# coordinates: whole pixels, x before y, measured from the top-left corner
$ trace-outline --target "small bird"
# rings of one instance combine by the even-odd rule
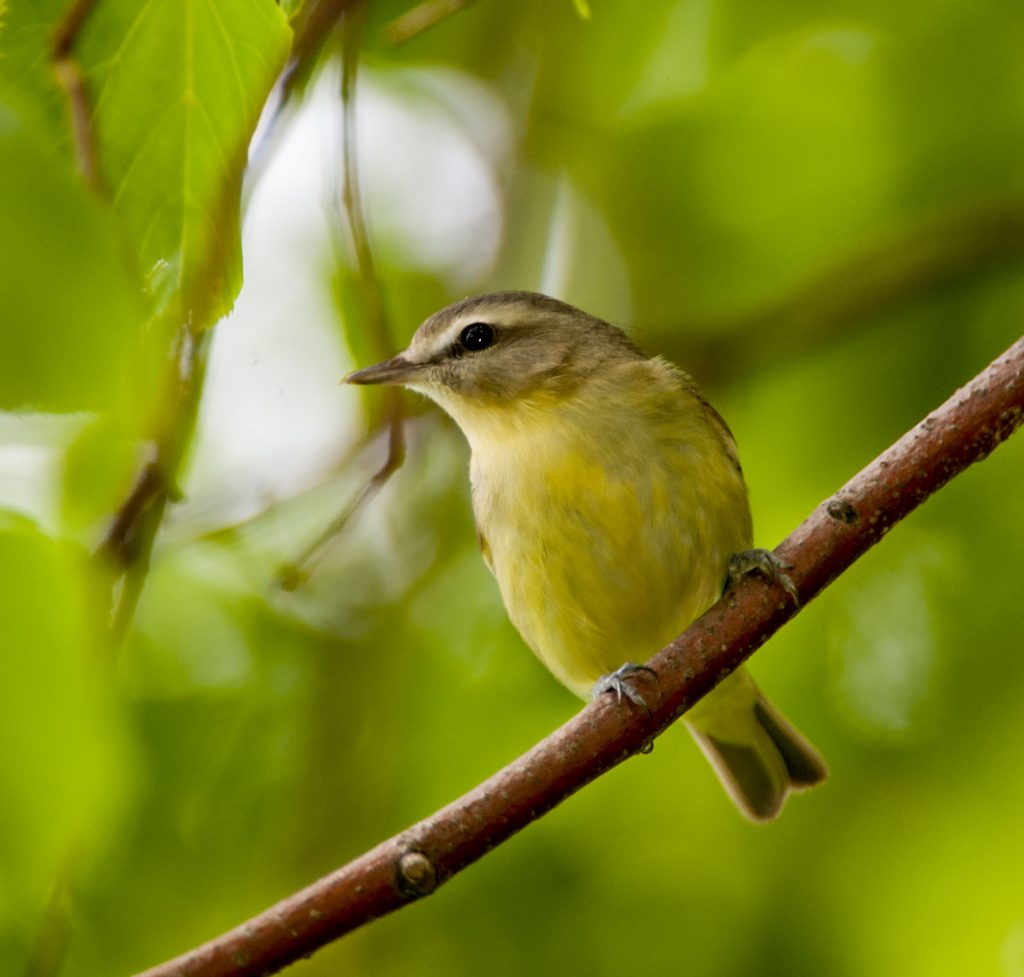
[[[711,606],[731,580],[755,568],[780,581],[796,597],[783,565],[768,551],[752,549],[752,524],[747,492],[731,431],[687,375],[660,357],[647,358],[619,328],[558,300],[533,292],[509,291],[467,299],[435,313],[420,326],[406,350],[390,360],[350,373],[345,380],[357,384],[398,384],[430,397],[456,421],[470,444],[472,500],[482,555],[496,578],[509,616],[527,644],[559,681],[583,698],[609,691],[643,704],[637,685],[646,660]],[[810,787],[827,777],[825,764],[811,744],[765,699],[744,667],[729,676],[686,715],[684,720],[740,811],[755,822],[775,818],[790,790]]]

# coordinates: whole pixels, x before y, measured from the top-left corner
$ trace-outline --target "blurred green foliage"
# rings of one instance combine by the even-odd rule
[[[448,421],[410,402],[409,459],[294,594],[273,587],[274,576],[360,489],[381,459],[379,443],[347,451],[378,396],[335,387],[347,363],[369,356],[365,295],[330,193],[302,197],[309,175],[255,168],[241,198],[246,149],[289,43],[282,12],[268,0],[97,1],[73,48],[90,103],[99,186],[78,176],[69,102],[55,75],[51,48],[63,1],[0,3],[0,849],[0,973],[125,975],[205,940],[427,814],[529,746],[578,707],[525,651],[475,550],[461,437]],[[760,545],[773,545],[816,504],[1020,335],[1024,308],[1024,8],[1017,1],[653,0],[645,5],[478,1],[398,47],[385,29],[410,1],[368,5],[359,104],[364,188],[386,305],[400,340],[444,301],[495,287],[540,288],[631,327],[641,345],[689,367],[735,430],[751,488]],[[802,613],[753,662],[761,683],[830,758],[833,779],[764,829],[742,823],[682,733],[602,779],[427,900],[365,928],[295,967],[295,974],[549,974],[1024,975],[1024,777],[1024,604],[1021,600],[1023,441],[1018,437],[946,488]],[[155,551],[135,621],[116,657],[105,647],[106,573],[89,557],[171,410],[166,376],[173,332],[191,315],[211,326],[239,292],[240,199],[251,203],[245,284],[234,315],[219,323],[194,457]],[[268,490],[231,452],[320,384],[327,440],[289,491]],[[283,114],[257,158],[263,168],[309,117],[324,141],[289,158],[328,158],[327,188],[341,167],[326,122],[338,112],[334,44],[324,44],[325,70]],[[257,400],[243,400],[232,382],[307,350],[294,374]],[[287,414],[282,443],[302,441],[318,418]],[[328,230],[319,236],[295,230],[307,207]],[[235,425],[217,442],[222,409]]]

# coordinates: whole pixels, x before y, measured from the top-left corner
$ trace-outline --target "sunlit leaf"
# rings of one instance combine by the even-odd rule
[[[93,6],[70,52],[82,69],[95,139],[96,165],[102,187],[123,222],[141,273],[146,276],[159,308],[188,309],[209,321],[229,308],[240,286],[239,197],[248,144],[269,90],[286,56],[290,34],[280,9],[270,0],[155,0],[142,4],[129,0],[106,0]],[[54,82],[51,36],[68,6],[61,0],[43,0],[38,4],[16,2],[0,44],[7,61],[6,73],[40,105],[59,139],[71,153],[68,100]]]
[[[278,7],[268,0],[155,0],[141,5],[133,0],[111,0],[98,6],[81,36],[80,53],[92,97],[97,135],[100,173],[133,240],[140,266],[157,293],[181,294],[186,307],[196,304],[214,316],[229,307],[240,285],[239,193],[248,144],[267,94],[287,52],[289,32]]]
[[[133,281],[118,245],[114,221],[63,160],[53,155],[35,130],[15,109],[0,102],[0,391],[0,408],[63,410],[119,405],[137,378],[132,369],[135,337],[142,317],[140,286]]]

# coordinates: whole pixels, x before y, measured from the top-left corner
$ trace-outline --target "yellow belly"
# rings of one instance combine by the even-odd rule
[[[625,423],[609,438],[554,423],[539,432],[522,432],[499,443],[474,445],[472,473],[476,518],[509,615],[529,646],[558,679],[580,696],[587,697],[594,682],[626,661],[644,661],[688,625],[719,597],[731,554],[750,547],[750,518],[742,476],[712,436],[679,439],[671,425],[644,431]]]

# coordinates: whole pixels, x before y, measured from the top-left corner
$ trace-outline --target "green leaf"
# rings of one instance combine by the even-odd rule
[[[92,620],[88,609],[83,556],[75,548],[49,540],[26,519],[0,510],[0,694],[0,851],[0,920],[38,913],[56,881],[72,868],[82,870],[109,839],[126,801],[132,779],[121,728],[90,638]]]
[[[61,0],[14,0],[13,5],[7,8],[0,23],[0,70],[9,92],[17,92],[23,107],[34,110],[37,123],[47,123],[50,144],[68,149],[70,145],[67,104],[52,68],[52,38],[66,4]]]
[[[4,319],[0,334],[0,409],[68,410],[112,406],[128,393],[137,377],[130,358],[142,313],[139,285],[133,281],[118,243],[113,219],[17,110],[4,102],[0,91],[0,307]]]
[[[140,464],[140,454],[136,430],[131,419],[108,412],[92,418],[67,446],[63,461],[63,491],[61,501],[61,525],[64,532],[75,533],[94,529],[114,512],[130,492]]]
[[[249,143],[267,95],[287,55],[290,33],[278,7],[269,0],[157,0],[141,5],[134,0],[108,0],[88,20],[78,48],[93,101],[101,174],[137,251],[138,260],[156,294],[166,300],[180,296],[183,309],[209,322],[230,308],[241,282],[239,210],[241,182]]]
[[[642,318],[663,322],[677,321],[681,308],[719,316],[726,310],[699,308],[705,293],[734,311],[795,287],[809,272],[831,264],[869,237],[881,223],[900,173],[899,156],[890,151],[889,112],[877,37],[864,30],[816,27],[779,36],[749,52],[703,92],[689,100],[650,106],[636,117],[606,173],[593,169],[585,158],[579,164],[582,173],[594,172],[594,191],[608,211],[616,238],[622,242],[634,235],[637,246],[625,248]],[[665,187],[665,193],[649,194],[649,186]]]
[[[102,187],[122,222],[138,264],[157,300],[156,309],[174,316],[192,314],[200,324],[212,321],[231,306],[241,282],[239,216],[240,190],[247,148],[268,93],[287,55],[290,33],[279,7],[268,0],[106,0],[93,8],[73,46],[71,55],[83,72],[96,145],[97,167]],[[0,64],[8,79],[36,104],[50,125],[54,142],[70,152],[68,99],[55,84],[51,52],[52,37],[68,6],[61,0],[19,1],[10,8],[0,45]]]
[[[269,88],[286,56],[289,32],[278,8],[268,0],[155,0],[142,6],[128,0],[111,0],[95,6],[72,50],[85,75],[101,183],[119,222],[109,219],[60,157],[71,157],[68,100],[54,82],[50,40],[66,4],[45,0],[36,5],[16,2],[8,11],[0,39],[0,62],[11,93],[35,115],[31,132],[21,111],[0,107],[0,301],[6,323],[0,335],[0,408],[66,410],[132,404],[125,392],[153,391],[153,352],[165,330],[151,328],[140,338],[145,315],[141,287],[128,274],[131,263],[146,276],[157,309],[174,321],[191,314],[198,325],[211,321],[229,308],[241,284],[239,200],[247,147]],[[124,242],[133,260],[125,262]]]

